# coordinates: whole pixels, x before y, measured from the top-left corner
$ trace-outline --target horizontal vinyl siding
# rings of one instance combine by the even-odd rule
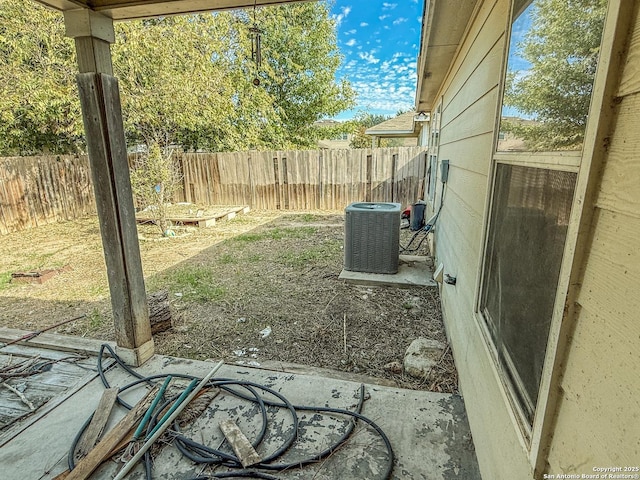
[[[444,205],[436,227],[436,261],[444,263],[444,271],[458,279],[455,286],[444,284],[442,288],[442,303],[446,326],[454,354],[482,475],[486,479],[532,479],[526,451],[518,438],[507,402],[503,395],[490,355],[474,314],[474,308],[480,259],[483,248],[483,230],[493,146],[493,137],[499,100],[499,84],[509,5],[508,0],[494,0],[482,3],[453,64],[440,92],[443,103],[439,158],[450,162],[449,176],[444,198]],[[437,205],[442,185],[438,181]]]

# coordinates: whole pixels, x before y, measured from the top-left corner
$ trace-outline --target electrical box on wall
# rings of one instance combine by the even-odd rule
[[[449,160],[442,160],[440,166],[441,170],[440,175],[441,173],[440,178],[442,183],[446,183],[448,179],[449,165]]]

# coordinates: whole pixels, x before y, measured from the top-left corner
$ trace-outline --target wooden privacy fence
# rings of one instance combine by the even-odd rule
[[[350,203],[358,201],[374,201],[397,202],[407,205],[422,197],[426,170],[425,150],[422,146],[372,149],[245,152],[206,154],[181,154],[178,159],[182,171],[184,188],[182,200],[195,203],[236,205],[245,204],[258,209],[319,210],[340,210]]]
[[[255,209],[320,210],[341,210],[351,202],[362,201],[398,202],[404,205],[412,203],[423,196],[426,163],[424,147],[400,147],[356,150],[330,150],[211,153],[180,153],[174,157],[184,184],[174,200],[213,205],[248,205]],[[95,213],[95,203],[87,156],[43,156],[39,157],[13,157],[0,159],[0,235],[61,220],[69,220]]]
[[[70,220],[95,212],[95,203],[87,156],[42,156],[40,157],[9,157],[0,159],[0,235],[61,220]]]

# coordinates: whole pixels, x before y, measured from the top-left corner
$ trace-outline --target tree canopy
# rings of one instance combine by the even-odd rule
[[[73,41],[63,37],[64,27],[61,15],[38,6],[33,2],[23,2],[16,0],[5,0],[0,3],[0,154],[31,154],[41,152],[61,153],[74,152],[82,148],[83,129],[75,79],[77,71]]]
[[[512,107],[524,117],[535,121],[531,122],[503,122],[502,129],[524,138],[528,147],[535,150],[565,149],[580,148],[583,139],[597,64],[607,0],[535,0],[529,9],[531,20],[531,27],[516,46],[517,54],[531,65],[527,71],[508,70],[504,106]]]
[[[258,10],[257,22],[264,30],[263,71],[259,74],[265,89],[274,100],[273,106],[280,119],[274,134],[287,137],[292,146],[315,146],[319,129],[313,127],[313,122],[336,115],[354,104],[355,92],[345,80],[336,83],[335,74],[342,60],[337,46],[334,21],[330,20],[327,2],[307,3],[297,3]]]
[[[252,11],[233,11],[115,23],[116,42],[112,47],[114,73],[119,79],[127,139],[130,145],[177,145],[186,149],[218,151],[248,149],[307,147],[316,142],[318,133],[312,126],[316,120],[333,115],[353,105],[354,93],[348,83],[335,81],[335,73],[341,61],[337,47],[334,21],[329,17],[329,7],[324,1],[257,9],[256,20],[263,32],[263,63],[259,71],[252,60],[249,28],[253,23]],[[73,153],[83,150],[83,130],[75,78],[77,71],[73,41],[64,37],[63,15],[21,0],[3,0],[0,5],[0,154]],[[251,81],[257,76],[262,82],[258,88]]]

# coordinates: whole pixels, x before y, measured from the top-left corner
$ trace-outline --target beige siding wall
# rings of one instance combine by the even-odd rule
[[[640,458],[640,7],[636,1],[635,16],[629,51],[625,62],[618,94],[621,101],[604,167],[602,181],[596,203],[593,237],[586,260],[584,278],[578,299],[579,312],[567,359],[566,369],[562,382],[562,394],[549,458],[550,472],[589,473],[594,466],[638,466]]]
[[[592,467],[636,466],[640,457],[640,83],[640,1],[636,1],[632,32],[617,95],[620,99],[596,201],[592,237],[584,257],[582,286],[578,297],[577,320],[566,351],[566,363],[556,365],[565,372],[560,385],[561,396],[552,419],[550,446],[547,471],[552,474],[592,473]],[[457,286],[443,285],[442,302],[447,330],[452,344],[482,474],[484,479],[533,479],[528,450],[523,443],[474,312],[483,247],[483,230],[487,208],[492,151],[509,4],[509,0],[486,0],[481,3],[435,102],[442,101],[439,160],[450,160],[450,169],[443,210],[436,229],[435,261],[444,263],[444,272],[457,277]],[[439,182],[435,201],[438,206],[442,186]]]
[[[443,210],[437,226],[436,251],[437,262],[443,262],[446,273],[457,277],[457,286],[444,285],[442,292],[443,313],[459,371],[461,388],[464,396],[482,474],[484,479],[527,479],[532,477],[526,451],[518,436],[483,338],[474,315],[477,275],[481,265],[481,255],[483,248],[483,229],[493,145],[493,138],[499,99],[499,89],[509,5],[509,0],[489,0],[482,3],[471,24],[438,97],[443,105],[440,138],[439,160],[450,160],[450,170]],[[440,196],[439,190],[435,198],[438,204]]]

